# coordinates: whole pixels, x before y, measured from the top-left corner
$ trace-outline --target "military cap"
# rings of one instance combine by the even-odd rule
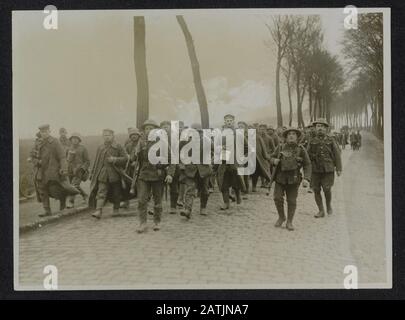
[[[156,128],[160,128],[159,127],[155,121],[153,120],[148,119],[147,121],[146,119],[142,126],[142,130],[143,129],[147,126],[152,126]]]
[[[267,130],[267,125],[265,124],[261,124],[260,123],[259,128],[266,128]]]
[[[313,125],[315,126],[317,124],[322,124],[327,127],[329,127],[329,125],[326,119],[324,118],[320,118],[318,119],[313,121],[312,124]]]
[[[106,128],[108,129],[103,129],[103,135],[106,134],[114,134],[114,131],[111,129],[110,129]]]
[[[37,128],[40,130],[49,130],[50,129],[50,125],[48,124],[44,124],[42,125],[41,125]]]
[[[171,125],[170,121],[165,120],[160,123],[160,127],[165,126],[163,125],[167,125],[171,126]]]
[[[136,128],[130,128],[128,131],[129,137],[131,137],[133,135],[139,135],[141,134],[139,130]]]
[[[247,123],[243,121],[240,121],[237,123],[238,125],[241,124],[245,127],[248,127],[248,124]]]
[[[235,116],[231,114],[226,114],[224,117],[224,119],[229,118],[235,119]]]
[[[82,139],[82,138],[80,134],[76,132],[74,134],[73,132],[69,138],[69,140],[70,140],[75,137],[79,139],[81,143]]]
[[[273,130],[274,131],[275,130],[274,126],[270,124],[270,125],[267,126],[268,131],[269,130]]]
[[[290,127],[288,128],[287,128],[283,131],[282,135],[283,133],[283,137],[287,137],[288,133],[292,131],[295,131],[297,134],[298,139],[302,134],[301,130],[297,129],[299,128]]]
[[[202,128],[201,124],[197,123],[193,123],[191,126],[191,128],[196,130],[201,131],[202,129]]]
[[[60,134],[65,133],[66,135],[67,131],[66,129],[62,127],[62,128],[59,129],[59,132]]]

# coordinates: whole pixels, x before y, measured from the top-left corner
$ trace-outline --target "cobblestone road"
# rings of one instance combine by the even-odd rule
[[[222,214],[218,209],[221,202],[218,191],[211,195],[208,206],[209,216],[201,216],[195,213],[190,221],[184,221],[180,216],[164,213],[161,231],[154,232],[150,225],[148,232],[140,235],[135,232],[138,222],[135,212],[132,216],[112,218],[109,214],[97,222],[87,214],[82,214],[22,235],[20,239],[19,282],[20,288],[42,289],[44,265],[55,265],[58,270],[59,289],[86,288],[180,288],[188,287],[209,288],[225,287],[230,288],[252,287],[269,288],[288,287],[292,288],[343,287],[344,267],[349,264],[359,264],[359,279],[375,283],[385,282],[384,196],[379,185],[370,183],[371,178],[352,181],[357,171],[372,167],[374,173],[381,178],[383,167],[381,157],[369,157],[369,152],[373,152],[378,143],[365,134],[363,149],[359,152],[343,151],[344,175],[336,180],[334,191],[334,215],[321,219],[313,219],[316,209],[312,194],[300,193],[297,213],[294,223],[296,230],[292,232],[272,227],[277,217],[272,197],[266,196],[263,188],[258,194],[253,194],[237,209],[235,204],[230,214]],[[359,208],[354,205],[353,196],[360,196],[364,193],[348,194],[348,189],[353,184],[358,188],[367,188],[367,196],[361,203],[363,216],[370,211],[369,220],[356,216]],[[380,199],[369,202],[374,196]]]

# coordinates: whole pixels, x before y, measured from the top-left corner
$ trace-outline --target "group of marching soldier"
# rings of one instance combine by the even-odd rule
[[[92,216],[100,220],[107,200],[113,203],[113,215],[119,215],[119,208],[128,208],[132,198],[138,197],[139,226],[137,230],[140,234],[147,230],[148,203],[153,200],[153,230],[157,231],[161,228],[162,200],[169,190],[170,203],[169,214],[176,214],[180,209],[180,215],[188,221],[192,216],[194,199],[198,196],[200,200],[199,214],[207,216],[207,205],[210,194],[217,184],[222,195],[223,203],[219,210],[228,211],[232,200],[238,205],[248,198],[248,193],[257,193],[257,182],[261,179],[261,187],[270,188],[274,181],[274,201],[279,217],[274,227],[282,227],[285,221],[287,230],[295,230],[292,223],[296,209],[298,192],[300,185],[311,190],[314,194],[318,210],[314,217],[320,218],[332,213],[332,187],[334,183],[335,173],[339,176],[342,171],[341,157],[338,138],[329,132],[329,125],[325,119],[318,119],[302,130],[295,128],[275,128],[262,124],[248,124],[243,121],[235,122],[235,117],[229,114],[224,117],[223,128],[243,129],[247,137],[248,129],[256,129],[256,171],[250,176],[238,176],[238,163],[230,164],[224,160],[219,164],[171,164],[152,164],[148,158],[148,151],[155,142],[147,139],[150,130],[159,128],[164,129],[170,137],[172,124],[167,120],[159,124],[152,120],[145,121],[141,128],[128,128],[128,139],[123,146],[115,141],[113,129],[104,129],[102,135],[104,142],[99,146],[91,170],[89,156],[80,134],[74,132],[68,139],[66,130],[61,128],[59,139],[50,136],[50,125],[41,125],[30,158],[34,166],[35,173],[34,177],[38,200],[43,204],[44,212],[40,216],[51,216],[50,197],[60,199],[60,209],[73,207],[78,193],[92,210]],[[80,184],[90,178],[90,195],[85,194]],[[190,127],[200,132],[200,137],[204,140],[203,131],[200,125],[194,124]],[[284,209],[284,196],[287,203],[287,215]],[[184,129],[184,124],[180,120],[180,131]],[[324,195],[326,207],[325,211],[321,191]],[[180,141],[180,146],[188,142]]]

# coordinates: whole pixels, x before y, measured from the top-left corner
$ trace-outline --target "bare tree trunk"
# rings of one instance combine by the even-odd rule
[[[143,16],[134,16],[134,57],[135,71],[137,86],[137,127],[140,128],[144,122],[149,116],[149,97],[148,80],[146,62],[145,28],[145,21]]]
[[[302,110],[302,102],[300,86],[301,81],[300,76],[300,72],[297,72],[296,75],[296,89],[297,107],[297,116],[298,126],[300,126],[304,127],[304,124]]]
[[[196,53],[193,40],[183,16],[177,14],[176,18],[183,32],[186,42],[187,47],[192,69],[194,83],[196,91],[197,99],[199,104],[201,117],[201,124],[203,128],[209,128],[209,116],[206,97],[204,89],[201,78],[199,64]]]
[[[292,126],[293,116],[293,108],[292,104],[291,89],[290,84],[289,83],[287,87],[288,89],[289,108],[289,124],[290,128]]]
[[[312,114],[312,118],[311,121],[317,120],[316,119],[316,115],[318,114],[315,114],[319,111],[317,110],[318,108],[317,109],[318,100],[316,99],[316,95],[315,93],[314,100],[314,109]]]
[[[292,126],[293,114],[292,98],[291,93],[291,80],[290,82],[291,74],[291,64],[288,64],[288,68],[283,70],[284,73],[287,86],[288,97],[289,103],[289,124],[290,128]]]
[[[309,100],[309,109],[310,117],[310,121],[313,121],[313,111],[312,106],[313,108],[312,103],[312,89],[311,80],[309,80],[308,90]]]
[[[281,108],[280,87],[280,78],[281,60],[280,53],[278,52],[277,56],[276,76],[276,99],[277,119],[277,125],[278,127],[282,127],[283,125],[282,112]],[[280,51],[280,48],[277,50]]]

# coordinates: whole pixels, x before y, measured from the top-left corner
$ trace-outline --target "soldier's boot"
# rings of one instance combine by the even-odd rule
[[[93,214],[92,212],[92,217],[97,218],[95,219],[100,219],[102,215],[102,208],[98,208],[98,210],[97,208]]]
[[[236,200],[236,202],[238,205],[242,203],[241,195],[241,191],[239,190],[235,190]]]
[[[177,214],[177,208],[175,207],[171,207],[169,211],[169,214]]]
[[[66,197],[62,197],[60,200],[59,210],[61,211],[65,209],[66,207]]]
[[[230,205],[229,192],[225,191],[226,192],[222,192],[223,199],[224,203],[220,208],[220,210],[226,210],[230,209]]]
[[[264,178],[262,176],[261,178],[260,181],[261,179],[261,184],[260,188],[266,188],[266,182]]]
[[[147,231],[147,226],[146,222],[141,222],[138,227],[137,229],[137,233],[143,233]]]
[[[277,228],[282,227],[282,226],[286,219],[284,211],[284,206],[282,201],[276,203],[276,206],[279,217],[274,226]]]
[[[68,208],[69,209],[74,207],[74,196],[69,196],[67,200],[66,208]]]
[[[232,193],[229,194],[229,199],[233,202],[237,201],[236,200],[236,199],[233,193],[234,191],[232,188]]]
[[[206,216],[207,214],[206,208],[200,208],[200,215]]]
[[[41,217],[51,216],[52,214],[50,207],[44,207],[44,212],[39,214],[38,216]]]
[[[154,210],[154,224],[153,229],[154,231],[158,231],[162,228],[160,226],[161,222],[161,218],[162,208],[159,207],[155,207]]]
[[[119,216],[120,212],[119,213],[119,208],[113,208],[112,216],[115,217]]]
[[[325,216],[323,202],[322,197],[320,191],[316,191],[315,194],[315,201],[318,207],[319,212],[313,217],[317,218],[321,218]]]
[[[296,206],[294,205],[289,205],[288,207],[287,218],[286,229],[290,231],[292,231],[294,230],[293,223],[292,225],[293,218],[295,214]]]
[[[96,209],[94,213],[93,212],[92,217],[97,218],[95,219],[100,219],[102,216],[102,212],[104,204],[104,200],[97,200],[96,203]]]
[[[326,201],[326,206],[328,215],[329,215],[333,214],[333,210],[331,205],[332,195],[331,191],[329,188],[328,190],[324,190],[325,197]]]
[[[129,208],[129,200],[126,200],[120,203],[120,208],[127,209]]]
[[[159,231],[160,229],[160,222],[155,222],[153,228],[154,231]]]
[[[180,215],[184,217],[188,220],[191,218],[191,210],[187,209],[183,209],[180,213]]]
[[[83,203],[87,203],[88,199],[88,195],[85,193],[83,193],[82,196]]]

